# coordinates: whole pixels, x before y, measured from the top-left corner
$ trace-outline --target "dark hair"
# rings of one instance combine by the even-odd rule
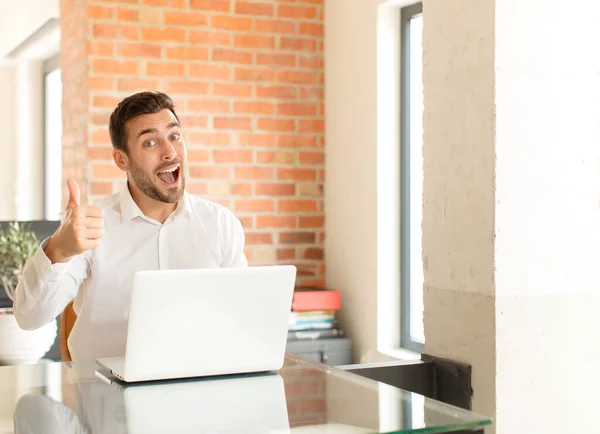
[[[164,109],[170,110],[179,122],[179,119],[174,109],[174,104],[171,98],[165,93],[144,91],[129,96],[120,102],[110,116],[109,125],[109,133],[113,147],[127,152],[127,141],[126,122],[131,119],[140,115],[157,113]]]

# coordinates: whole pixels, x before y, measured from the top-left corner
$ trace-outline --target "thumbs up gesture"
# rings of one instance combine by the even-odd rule
[[[66,262],[76,255],[97,247],[103,234],[103,210],[98,207],[89,205],[85,206],[81,206],[80,201],[80,191],[79,186],[75,180],[69,179],[67,182],[69,193],[69,197],[64,218],[56,232],[52,236],[46,247],[45,252],[49,259],[53,262]]]

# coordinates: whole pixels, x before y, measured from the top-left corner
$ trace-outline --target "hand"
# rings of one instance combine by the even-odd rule
[[[103,210],[95,206],[80,206],[80,190],[76,181],[69,179],[67,182],[69,193],[69,199],[64,218],[56,232],[52,236],[46,247],[45,252],[48,257],[53,263],[58,262],[66,262],[76,255],[97,247],[103,234]]]

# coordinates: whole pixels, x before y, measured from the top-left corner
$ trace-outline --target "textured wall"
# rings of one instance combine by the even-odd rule
[[[61,24],[63,32],[61,61],[65,74],[65,96],[64,176],[76,176],[82,184],[82,201],[115,192],[125,178],[112,161],[107,125],[110,112],[124,96],[139,90],[156,89],[169,93],[174,99],[183,124],[185,138],[189,148],[190,172],[189,191],[217,201],[231,208],[242,221],[246,230],[249,260],[254,264],[284,262],[297,264],[301,283],[322,285],[324,281],[323,251],[324,229],[323,188],[324,184],[323,13],[322,0],[256,1],[230,0],[135,0],[105,1],[63,0],[61,4]]]

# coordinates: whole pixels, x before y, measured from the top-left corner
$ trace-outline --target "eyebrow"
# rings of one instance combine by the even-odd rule
[[[143,135],[151,133],[155,133],[159,131],[158,130],[154,128],[150,128],[140,131],[140,132],[137,137],[141,137]],[[178,127],[180,126],[177,122],[173,121],[166,127],[169,129],[173,128],[174,127]]]

